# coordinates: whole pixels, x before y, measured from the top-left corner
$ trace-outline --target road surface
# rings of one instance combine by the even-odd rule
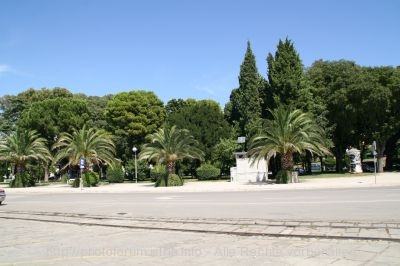
[[[357,221],[367,221],[400,222],[400,187],[379,187],[375,188],[318,189],[304,190],[213,192],[147,193],[31,193],[13,193],[9,191],[5,205],[0,206],[0,211],[36,211],[91,214],[102,215],[111,215],[122,214],[134,217],[164,217],[185,218],[189,217],[212,218],[254,218],[284,220]]]

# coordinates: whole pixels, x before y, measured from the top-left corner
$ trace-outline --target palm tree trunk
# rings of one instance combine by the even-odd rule
[[[24,165],[21,163],[17,163],[16,167],[16,171],[15,176],[18,176],[22,174],[24,170]]]
[[[49,170],[47,166],[48,165],[44,166],[44,182],[48,182],[49,180]]]
[[[290,151],[289,151],[284,154],[283,155],[281,160],[282,160],[281,164],[282,168],[282,170],[293,171],[294,166],[293,157],[293,153]]]
[[[175,162],[169,161],[171,162],[167,162],[167,170],[168,174],[174,174],[175,172]]]

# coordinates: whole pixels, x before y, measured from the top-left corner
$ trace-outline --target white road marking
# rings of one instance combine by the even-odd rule
[[[183,198],[183,196],[171,196],[167,197],[159,197],[153,198],[156,200],[171,200],[176,199]]]

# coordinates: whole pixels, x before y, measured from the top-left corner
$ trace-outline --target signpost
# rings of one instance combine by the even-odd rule
[[[374,169],[375,183],[376,185],[376,171],[377,173],[376,168],[377,161],[376,156],[377,155],[376,148],[376,141],[373,141],[372,145],[372,149],[374,164]]]
[[[241,137],[238,137],[237,142],[239,144],[243,144],[242,147],[242,151],[244,151],[244,146],[246,139],[247,138],[243,136],[239,136]]]
[[[80,160],[80,164],[79,162],[80,168],[80,187],[82,191],[83,188],[83,181],[82,176],[83,170],[85,167],[85,158],[81,157]]]

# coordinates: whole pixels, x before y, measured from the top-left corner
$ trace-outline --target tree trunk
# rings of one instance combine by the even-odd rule
[[[169,161],[171,162],[167,162],[167,166],[166,164],[168,174],[175,174],[175,162]]]
[[[387,142],[386,143],[386,149],[385,147],[386,153],[386,157],[387,155],[386,162],[386,169],[389,170],[393,170],[393,158],[395,155],[397,150],[397,146],[396,144],[397,142],[400,138],[400,131],[396,133],[396,134],[389,138]]]
[[[340,148],[336,148],[335,156],[336,158],[336,171],[340,173],[343,171],[342,159],[343,157],[342,149],[339,147]]]
[[[16,167],[16,171],[15,176],[19,176],[23,173],[24,169],[24,168],[23,164],[19,163],[17,163]]]
[[[311,162],[312,156],[311,152],[307,150],[306,153],[306,170],[307,174],[312,174],[311,166]]]
[[[281,164],[282,166],[282,170],[293,171],[294,166],[293,159],[293,153],[290,151],[289,151],[282,155],[282,160]]]
[[[325,165],[323,161],[323,157],[321,156],[319,156],[321,168],[321,173],[324,173],[325,171]]]

